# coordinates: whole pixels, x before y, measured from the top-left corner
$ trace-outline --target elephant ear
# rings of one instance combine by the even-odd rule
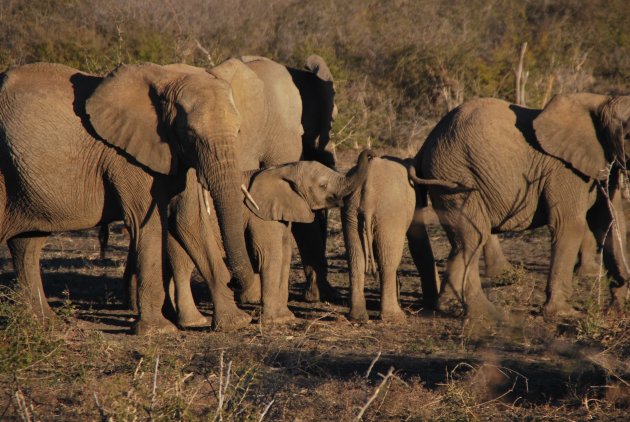
[[[216,77],[229,83],[232,87],[235,102],[238,108],[239,104],[243,105],[250,101],[254,101],[258,99],[263,100],[264,85],[261,79],[248,67],[240,59],[232,58],[209,70],[208,72]]]
[[[318,76],[322,80],[330,82],[334,82],[332,74],[324,59],[318,55],[310,55],[306,60],[305,64],[305,68]]]
[[[571,94],[569,95],[558,95],[554,97],[540,114],[533,120],[533,125],[537,139],[542,149],[547,153],[569,164],[579,172],[594,179],[601,179],[606,177],[606,169],[607,163],[605,150],[599,139],[595,122],[599,108],[608,97],[590,94]]]
[[[86,102],[86,111],[93,129],[104,141],[124,151],[140,163],[159,173],[168,174],[176,171],[177,163],[167,136],[168,129],[161,121],[159,90],[171,73],[160,66],[152,64],[123,65],[107,75]]]
[[[306,200],[300,194],[296,192],[294,188],[296,184],[293,177],[294,170],[294,166],[290,165],[267,169],[260,172],[254,176],[249,189],[250,194],[258,206],[257,209],[248,199],[245,202],[248,208],[261,219],[265,220],[307,223],[314,221],[314,214]]]
[[[264,83],[253,70],[252,70],[239,59],[232,58],[209,70],[208,72],[216,77],[229,83],[231,87],[235,105],[237,109],[242,117],[241,128],[241,136],[245,139],[250,139],[254,136],[259,136],[260,127],[263,127],[266,116],[265,102]],[[256,58],[250,57],[252,61],[264,60],[262,58]]]

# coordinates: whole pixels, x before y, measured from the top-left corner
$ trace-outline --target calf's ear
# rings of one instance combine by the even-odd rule
[[[296,186],[291,174],[292,172],[292,166],[288,165],[262,171],[253,177],[252,181],[249,188],[249,193],[256,203],[255,205],[248,199],[245,200],[246,205],[255,215],[264,220],[283,221],[288,222],[309,223],[314,221],[314,214],[307,202],[294,188]]]

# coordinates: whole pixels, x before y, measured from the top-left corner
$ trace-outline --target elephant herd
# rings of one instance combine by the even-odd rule
[[[337,293],[327,282],[325,208],[340,207],[351,283],[350,318],[368,319],[363,290],[365,271],[378,271],[381,284],[381,320],[405,320],[398,301],[396,272],[401,260],[405,236],[421,279],[424,306],[443,310],[457,302],[470,318],[498,318],[498,313],[481,290],[478,262],[483,251],[490,274],[506,263],[494,234],[550,226],[552,249],[544,316],[575,316],[570,303],[573,268],[580,252],[582,262],[600,248],[611,280],[612,305],[621,309],[628,293],[622,194],[626,186],[627,143],[630,126],[630,98],[587,94],[559,94],[542,110],[529,109],[495,99],[472,100],[451,111],[437,124],[413,159],[379,158],[369,149],[359,154],[356,166],[345,174],[338,173],[328,145],[336,108],[333,76],[321,56],[309,56],[304,69],[294,69],[261,57],[232,58],[209,70],[182,64],[121,65],[105,76],[91,75],[59,64],[37,63],[10,69],[0,75],[0,241],[6,240],[12,256],[17,282],[34,314],[43,319],[54,317],[43,291],[39,261],[42,247],[51,233],[92,228],[121,220],[131,235],[125,277],[131,283],[130,305],[138,310],[135,333],[207,325],[207,319],[196,309],[190,288],[191,271],[196,267],[209,286],[214,308],[211,324],[215,329],[234,330],[249,324],[252,317],[236,305],[234,285],[239,303],[262,303],[262,323],[280,323],[295,319],[287,305],[292,236],[296,239],[307,280],[306,301],[328,300]],[[440,284],[424,221],[430,199],[451,244],[446,275]]]

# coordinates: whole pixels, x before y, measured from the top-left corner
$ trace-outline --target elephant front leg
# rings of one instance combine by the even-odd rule
[[[11,253],[18,283],[19,290],[23,295],[32,313],[39,319],[43,321],[54,318],[55,314],[50,307],[44,293],[40,270],[40,262],[41,250],[47,239],[47,235],[42,236],[16,237],[9,239],[7,243]]]
[[[177,312],[177,322],[180,327],[189,328],[208,326],[210,324],[207,318],[199,312],[193,298],[191,287],[191,275],[194,268],[194,264],[188,255],[174,237],[169,234],[167,242],[167,253],[173,278],[170,283],[174,285],[174,292],[169,288],[172,301],[174,299],[174,307]]]
[[[269,230],[263,238],[259,237],[253,241],[259,244],[260,252],[259,261],[261,265],[261,276],[263,307],[262,322],[266,324],[273,323],[285,323],[295,320],[295,315],[288,309],[288,287],[291,257],[291,229],[282,222],[264,222],[263,225],[272,226],[276,230]]]
[[[578,217],[571,217],[565,221],[559,222],[554,222],[551,226],[552,241],[550,269],[546,291],[547,299],[544,308],[544,315],[547,317],[575,317],[580,314],[567,302],[572,293],[572,274],[585,227],[585,220]]]
[[[136,270],[137,268],[137,259],[134,248],[130,245],[123,276],[123,287],[124,291],[123,296],[123,302],[133,313],[138,314],[138,283]]]
[[[213,238],[207,232],[197,233],[203,239],[202,243],[205,247],[200,247],[200,242],[194,242],[186,236],[182,244],[197,268],[208,285],[212,298],[214,310],[213,311],[212,328],[221,331],[232,331],[247,326],[251,321],[250,315],[238,308],[234,300],[234,292],[228,287],[231,277],[230,273],[220,255],[218,244],[204,242],[212,242]],[[183,231],[189,235],[190,232]]]
[[[166,308],[166,288],[163,270],[165,262],[164,252],[165,240],[163,234],[159,232],[153,231],[148,226],[152,223],[147,223],[139,234],[136,243],[132,239],[132,244],[137,244],[136,252],[137,256],[138,298],[139,318],[134,328],[134,333],[142,335],[151,331],[166,332],[173,332],[177,330],[176,326],[163,316]]]

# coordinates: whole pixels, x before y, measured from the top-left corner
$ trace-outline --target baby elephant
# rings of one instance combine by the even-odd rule
[[[368,149],[360,154],[356,168],[351,175],[344,176],[318,162],[303,161],[257,171],[244,173],[243,180],[245,196],[243,209],[246,237],[254,270],[261,276],[263,309],[262,318],[263,323],[276,323],[290,321],[295,316],[288,308],[288,285],[292,250],[291,235],[291,222],[309,223],[314,220],[314,211],[343,205],[343,198],[351,194],[363,185],[367,174],[368,163],[373,155]],[[190,273],[194,267],[192,261],[183,262],[171,262],[174,276],[176,293],[175,304],[178,311],[178,322],[180,326],[188,327],[201,325],[205,319],[195,307],[190,290]],[[216,238],[217,252],[212,258],[213,275],[220,278],[222,284],[230,281],[230,275],[223,261],[217,228],[207,235]],[[214,214],[209,196],[206,195],[209,213]]]
[[[432,252],[424,224],[411,224],[422,220],[423,216],[419,215],[414,219],[416,200],[415,190],[409,178],[408,167],[402,160],[391,157],[373,158],[369,164],[366,178],[362,186],[344,200],[342,211],[342,223],[347,253],[352,293],[351,300],[350,318],[356,320],[368,320],[364,292],[364,276],[366,271],[376,272],[377,266],[381,285],[381,309],[380,318],[385,321],[398,322],[404,320],[405,316],[398,302],[397,269],[401,261],[405,236],[409,238],[409,247],[422,281],[423,299],[425,307],[432,307],[437,297],[437,274]],[[443,182],[414,177],[416,184],[439,184]]]

